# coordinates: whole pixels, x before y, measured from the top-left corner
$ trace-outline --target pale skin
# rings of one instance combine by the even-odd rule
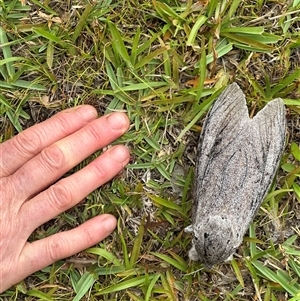
[[[0,145],[0,293],[9,288],[31,274],[49,265],[58,260],[72,255],[96,244],[109,235],[116,228],[116,217],[106,214],[94,217],[76,228],[65,232],[61,232],[40,240],[28,243],[28,238],[36,228],[78,203],[91,192],[111,179],[122,170],[129,160],[129,153],[126,147],[119,145],[110,148],[91,163],[79,171],[65,178],[60,179],[64,174],[94,152],[106,146],[126,132],[129,127],[129,121],[126,115],[122,113],[114,113],[97,118],[97,111],[91,106],[85,105],[63,111],[53,117],[22,132],[18,135]]]

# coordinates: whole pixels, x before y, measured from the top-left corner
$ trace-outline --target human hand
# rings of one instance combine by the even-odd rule
[[[34,272],[43,268],[58,260],[72,255],[96,244],[110,234],[116,226],[116,220],[113,216],[106,214],[95,217],[76,228],[69,231],[58,233],[46,238],[31,243],[27,241],[32,232],[39,226],[75,205],[91,192],[114,177],[129,162],[129,151],[123,146],[116,146],[109,149],[91,163],[74,174],[55,182],[68,171],[94,152],[110,143],[127,131],[130,122],[124,113],[114,113],[96,119],[98,115],[93,107],[85,105],[66,110],[45,121],[30,128],[0,145],[0,289],[0,293]]]

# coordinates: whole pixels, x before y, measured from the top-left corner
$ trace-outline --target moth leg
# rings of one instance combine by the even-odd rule
[[[233,254],[232,254],[224,261],[227,262],[231,262],[229,261],[233,260]]]
[[[197,251],[193,243],[191,250],[190,248],[190,250],[188,254],[190,260],[194,261],[198,261],[200,260],[199,253],[198,255]]]
[[[187,226],[185,229],[184,227],[184,232],[189,233],[193,233],[194,229],[193,231],[193,225],[191,225]]]

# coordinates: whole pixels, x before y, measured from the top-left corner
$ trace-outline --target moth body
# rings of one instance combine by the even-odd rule
[[[186,228],[186,232],[192,232],[194,237],[189,255],[190,259],[200,261],[209,267],[226,260],[232,255],[242,242],[243,237],[269,189],[280,161],[284,147],[286,126],[284,102],[279,98],[271,101],[252,119],[249,118],[245,97],[238,85],[234,83],[227,87],[214,103],[208,113],[203,127],[198,146],[198,155],[196,165],[193,198],[194,204],[192,220],[192,225]]]

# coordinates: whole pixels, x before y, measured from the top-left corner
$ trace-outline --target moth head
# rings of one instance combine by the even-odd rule
[[[234,220],[229,217],[224,215],[218,215],[209,217],[193,227],[194,231],[194,235],[193,244],[194,249],[197,253],[199,261],[201,261],[207,268],[211,268],[215,264],[228,260],[235,250],[239,245],[240,235],[233,230],[232,224],[232,220]]]

